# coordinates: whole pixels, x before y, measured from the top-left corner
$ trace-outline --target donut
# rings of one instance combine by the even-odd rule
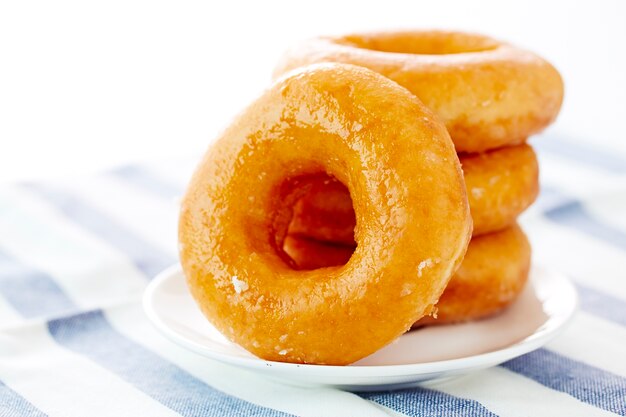
[[[330,180],[322,178],[315,181],[310,181],[307,190],[293,208],[293,215],[287,231],[287,235],[301,235],[314,240],[325,242],[330,242],[352,246],[355,244],[354,233],[356,222],[352,201],[348,189],[340,182],[335,179]]]
[[[403,334],[416,320],[430,313],[463,257],[471,235],[471,217],[459,161],[444,124],[411,93],[394,82],[366,68],[340,64],[309,66],[280,79],[238,116],[210,147],[193,175],[181,203],[179,222],[179,255],[189,289],[204,315],[225,337],[265,360],[299,363],[345,365],[369,355]],[[346,264],[309,270],[299,269],[283,248],[294,206],[311,183],[321,179],[341,182],[349,190],[357,223],[355,234],[356,247]]]
[[[552,122],[559,112],[563,96],[563,82],[557,70],[545,60],[530,52],[482,35],[451,31],[404,31],[367,33],[335,37],[321,37],[308,40],[288,50],[275,69],[275,76],[304,65],[322,62],[341,62],[367,67],[395,81],[415,94],[443,120],[458,152],[479,152],[524,142],[527,137],[540,131]]]
[[[293,235],[289,234],[285,237],[283,249],[293,261],[297,269],[308,270],[334,266],[340,266],[346,264],[352,255],[356,248],[356,244],[337,243],[325,241],[320,241],[314,238],[301,235]]]
[[[416,322],[415,327],[427,324],[445,324],[475,320],[496,314],[512,303],[522,291],[528,278],[531,256],[531,249],[528,239],[518,225],[514,225],[501,231],[477,237],[472,239],[462,264],[450,281],[439,301],[436,312],[433,316],[426,316]]]
[[[537,158],[531,146],[523,144],[477,154],[463,154],[459,156],[464,176],[473,222],[473,237],[504,229],[514,223],[519,215],[535,201],[539,191]],[[349,192],[340,182],[320,181],[312,184],[295,207],[288,234],[311,240],[349,246],[354,246],[354,230],[356,223]],[[310,262],[307,257],[303,261]]]
[[[478,154],[460,155],[474,226],[473,236],[477,236],[504,229],[514,223],[518,216],[532,204],[537,197],[539,189],[538,166],[537,158],[531,146],[524,144]]]
[[[472,238],[464,259],[456,273],[452,277],[440,299],[432,316],[425,316],[416,322],[414,327],[432,324],[446,324],[474,320],[496,314],[516,299],[526,283],[530,264],[530,244],[519,226],[515,224],[501,231]],[[288,236],[286,249],[302,269],[312,269],[344,264],[350,256],[353,246],[323,242],[301,236]]]

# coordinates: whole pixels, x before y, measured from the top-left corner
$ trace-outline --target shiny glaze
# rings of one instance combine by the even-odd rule
[[[473,223],[473,237],[501,230],[513,224],[519,215],[535,201],[539,191],[538,164],[535,153],[529,145],[525,144],[498,149],[479,154],[464,154],[460,156]],[[320,179],[309,188],[298,203],[298,209],[293,212],[289,233],[318,241],[350,246],[355,244],[353,231],[356,223],[348,190],[340,184],[323,184],[324,179]]]
[[[416,320],[429,313],[462,259],[471,235],[471,218],[459,162],[446,128],[414,95],[388,79],[366,69],[348,65],[330,64],[309,67],[279,80],[241,114],[210,148],[193,176],[181,205],[179,232],[181,262],[192,293],[204,314],[225,336],[262,358],[280,361],[323,364],[349,364],[376,351],[404,333]],[[327,174],[344,184],[351,193],[357,224],[355,232],[357,247],[349,261],[342,266],[303,271],[292,268],[277,249],[287,233],[289,213],[281,190],[291,177]],[[418,273],[418,265],[429,258],[433,264]]]
[[[530,52],[485,36],[460,32],[415,30],[356,34],[344,36],[315,38],[296,45],[287,52],[274,71],[276,76],[301,66],[322,62],[341,62],[367,67],[395,81],[415,94],[444,121],[457,150],[461,152],[478,152],[521,143],[529,136],[539,132],[553,121],[559,112],[563,97],[563,82],[557,70],[545,60]]]
[[[460,159],[464,175],[474,226],[473,236],[477,236],[501,230],[513,224],[519,215],[535,201],[539,191],[539,170],[537,158],[533,149],[528,144],[502,148],[480,154],[461,155]]]
[[[477,237],[472,239],[462,264],[450,281],[437,306],[436,317],[432,316],[425,317],[417,322],[416,326],[427,324],[444,324],[474,320],[496,314],[508,306],[518,297],[527,281],[531,262],[531,248],[528,240],[519,225],[515,224],[501,231]]]
[[[432,316],[426,316],[416,322],[415,327],[432,324],[444,324],[474,320],[495,314],[511,304],[521,292],[528,278],[531,252],[529,242],[521,229],[516,223],[504,230],[472,238],[461,266],[453,276],[437,304]],[[295,261],[303,268],[312,269],[335,265],[342,265],[349,259],[354,248],[348,245],[316,240],[300,235],[290,235],[286,241],[286,250]],[[418,270],[423,270],[430,265],[426,262],[418,265]]]

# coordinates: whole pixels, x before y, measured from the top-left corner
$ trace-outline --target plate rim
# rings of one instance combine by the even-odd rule
[[[302,364],[264,360],[257,357],[249,358],[219,353],[185,338],[165,324],[159,317],[151,302],[152,297],[162,283],[175,274],[184,274],[180,264],[176,263],[157,274],[147,286],[142,297],[142,307],[152,325],[170,341],[203,357],[223,363],[247,369],[282,371],[306,370],[311,376],[336,376],[355,378],[386,377],[397,377],[466,370],[494,366],[537,349],[544,345],[564,331],[575,315],[579,306],[579,296],[571,280],[563,273],[535,264],[531,265],[531,271],[539,269],[556,276],[572,295],[571,307],[566,313],[551,317],[540,327],[527,337],[509,346],[492,351],[465,357],[428,362],[386,365],[328,365]],[[548,322],[552,322],[552,326],[546,327]]]

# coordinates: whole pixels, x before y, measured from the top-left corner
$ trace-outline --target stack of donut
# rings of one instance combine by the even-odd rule
[[[538,191],[538,170],[535,154],[525,140],[551,123],[559,112],[563,91],[561,77],[550,64],[533,54],[483,36],[455,32],[413,31],[312,39],[290,50],[276,69],[276,82],[236,118],[206,153],[182,201],[179,227],[180,257],[189,287],[202,312],[225,336],[261,358],[286,362],[344,365],[371,354],[416,325],[464,321],[489,316],[509,305],[522,290],[529,274],[530,246],[515,220],[534,200]]]
[[[449,284],[432,315],[422,318],[416,325],[466,321],[492,315],[510,304],[522,290],[529,274],[530,248],[528,240],[516,222],[517,217],[533,203],[538,193],[538,165],[534,151],[526,142],[529,136],[542,130],[554,120],[560,108],[563,96],[563,87],[560,75],[549,63],[534,54],[484,36],[457,32],[433,31],[406,31],[361,34],[311,39],[288,51],[276,69],[276,77],[297,67],[324,62],[337,62],[363,66],[379,73],[405,87],[436,113],[445,124],[455,146],[463,171],[473,223],[473,235],[465,259]],[[296,206],[286,249],[299,267],[306,269],[346,263],[353,251],[355,221],[348,190],[339,183],[328,185],[314,184],[309,194]]]

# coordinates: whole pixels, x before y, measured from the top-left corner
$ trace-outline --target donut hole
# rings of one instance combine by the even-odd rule
[[[304,175],[288,179],[281,186],[279,206],[274,219],[274,246],[278,253],[291,268],[298,270],[310,270],[327,267],[346,265],[356,248],[354,233],[356,222],[354,209],[348,188],[334,177],[326,173],[317,173]]]
[[[362,36],[356,35],[343,37],[343,42],[359,48],[382,52],[427,55],[440,55],[481,52],[495,49],[499,45],[495,40],[482,36],[462,33],[446,32],[431,32],[423,33],[408,32],[404,33],[377,34],[372,36]]]

